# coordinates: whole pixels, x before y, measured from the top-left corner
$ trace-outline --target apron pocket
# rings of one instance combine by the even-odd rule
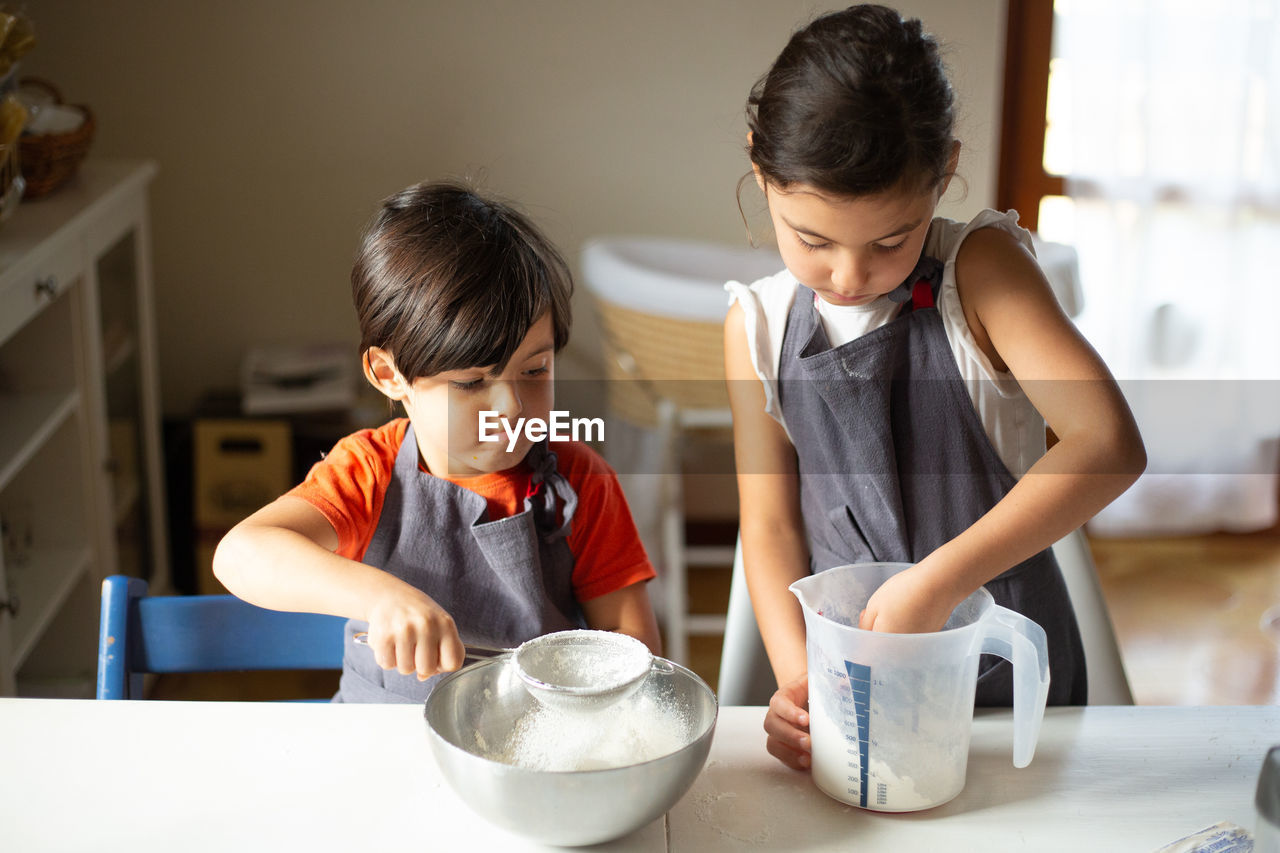
[[[827,514],[827,519],[834,536],[830,542],[831,549],[839,553],[845,563],[875,562],[880,560],[871,547],[852,511],[848,506],[839,506]]]

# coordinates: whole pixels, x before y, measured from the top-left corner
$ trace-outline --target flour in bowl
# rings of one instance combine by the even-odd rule
[[[509,738],[499,744],[477,742],[479,754],[488,759],[529,769],[545,771],[577,771],[615,768],[646,762],[675,752],[686,746],[693,737],[691,719],[680,708],[649,696],[638,696],[633,699],[589,714],[572,713],[545,706],[533,706],[515,722]]]

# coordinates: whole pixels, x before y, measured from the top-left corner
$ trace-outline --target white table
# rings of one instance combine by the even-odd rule
[[[808,775],[791,771],[764,753],[763,708],[725,708],[707,766],[688,794],[669,813],[671,851],[747,849],[789,851],[1076,851],[1150,851],[1225,819],[1253,831],[1255,820],[1253,801],[1258,773],[1268,747],[1280,742],[1280,707],[1090,707],[1048,709],[1033,762],[1021,771],[1012,767],[1012,713],[980,711],[974,722],[965,790],[950,803],[921,813],[883,814],[846,806],[817,791]]]
[[[445,784],[431,756],[418,706],[342,706],[271,703],[117,702],[0,698],[0,849],[7,851],[218,850],[527,850],[539,848],[489,825],[469,811]],[[671,813],[607,848],[626,851],[809,850],[1149,850],[1223,819],[1253,828],[1252,797],[1265,748],[1280,741],[1280,708],[1094,708],[1049,710],[1033,764],[1020,771],[1011,766],[1011,723],[1007,712],[982,714],[975,722],[966,790],[948,805],[917,814],[883,815],[845,806],[816,791],[807,775],[788,770],[763,752],[762,708],[727,707],[722,710],[708,765]]]

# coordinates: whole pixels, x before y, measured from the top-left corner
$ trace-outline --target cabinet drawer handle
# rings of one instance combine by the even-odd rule
[[[20,600],[15,594],[6,599],[0,599],[0,611],[8,611],[12,616],[17,617],[20,607]]]
[[[55,277],[51,275],[38,279],[35,283],[35,292],[38,297],[43,297],[51,300],[57,296],[57,282]]]

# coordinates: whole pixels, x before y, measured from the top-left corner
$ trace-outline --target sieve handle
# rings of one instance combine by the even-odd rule
[[[493,658],[508,653],[512,649],[502,649],[478,645],[464,645],[465,651],[464,659],[470,659],[479,660]],[[369,646],[368,632],[358,632],[353,635],[353,642],[358,645]]]

